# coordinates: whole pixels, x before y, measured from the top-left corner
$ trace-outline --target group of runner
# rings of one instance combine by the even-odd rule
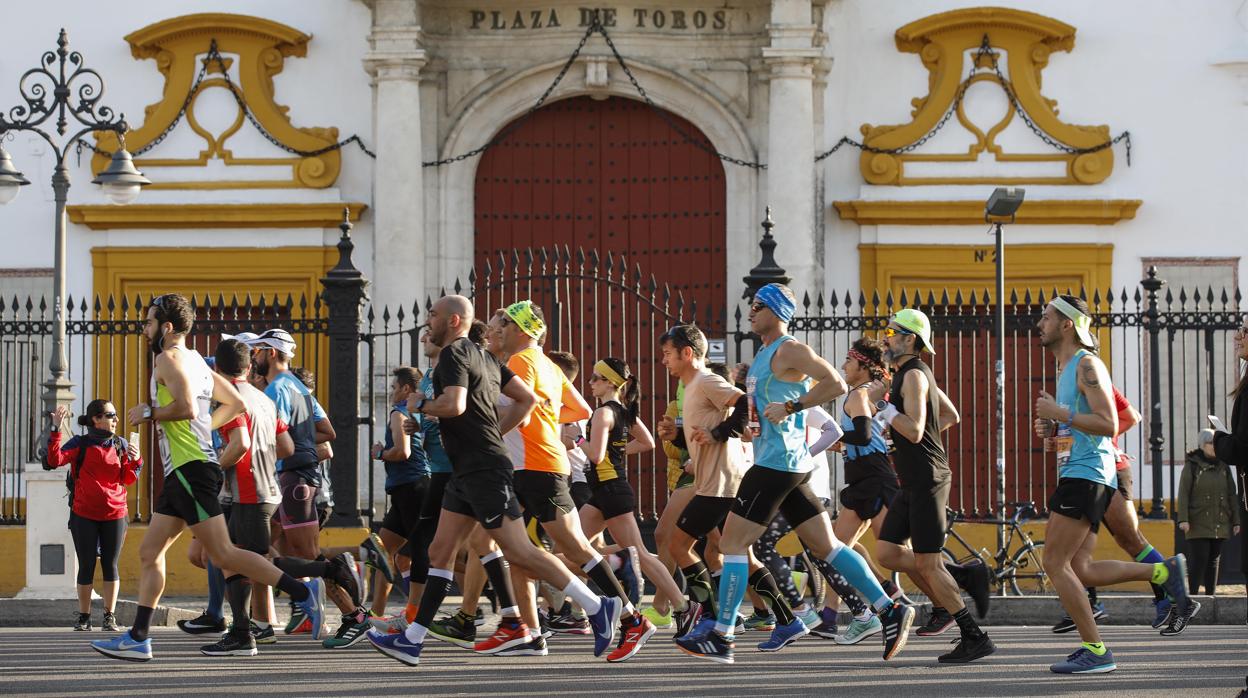
[[[415,667],[430,637],[489,655],[546,655],[552,631],[592,635],[594,656],[621,663],[636,655],[661,627],[674,627],[676,647],[695,657],[731,664],[743,631],[771,631],[758,650],[776,652],[809,633],[849,645],[879,633],[885,661],[903,651],[917,611],[889,574],[904,572],[934,605],[918,635],[936,635],[958,625],[960,640],[938,662],[966,664],[997,649],[962,600],[966,590],[982,619],[989,609],[989,574],[982,564],[954,565],[942,555],[951,473],[941,434],[961,418],[921,354],[933,351],[930,322],[921,311],[905,308],[891,317],[880,339],[858,339],[839,370],[787,332],[797,304],[789,288],[772,283],[755,294],[748,319],[763,347],[734,380],[724,366],[707,366],[707,339],[697,327],[679,324],[656,338],[665,368],[678,382],[677,397],[654,428],[669,462],[669,498],[654,535],[658,550],[647,550],[636,521],[636,498],[627,474],[627,456],[656,449],[656,438],[640,418],[637,372],[617,357],[598,357],[587,380],[596,408],[573,386],[581,366],[571,354],[542,351],[547,325],[540,306],[525,300],[500,309],[483,323],[466,297],[445,295],[431,307],[420,340],[431,370],[394,369],[385,439],[371,450],[385,465],[389,507],[379,531],[361,545],[361,555],[384,579],[366,611],[358,568],[351,553],[318,550],[315,500],[333,429],[311,393],[289,370],[296,344],[282,329],[227,338],[218,345],[213,368],[184,342],[195,318],[187,300],[171,294],[153,300],[144,333],[155,356],[150,403],[129,411],[130,423],[155,422],[167,477],[142,546],[138,615],[130,631],[92,646],[109,657],[142,661],[152,658],[148,627],[164,584],[164,553],[187,525],[196,538],[192,553],[220,570],[234,622],[218,642],[202,649],[208,655],[256,654],[256,642],[274,641],[269,586],[289,595],[294,611],[288,634],[305,629],[321,640],[327,593],[344,615],[339,631],[322,643],[332,650],[366,640],[385,656]],[[1042,342],[1062,366],[1056,396],[1039,396],[1035,432],[1057,454],[1059,481],[1049,505],[1044,566],[1069,616],[1053,630],[1077,629],[1083,644],[1052,671],[1097,674],[1116,667],[1099,634],[1085,589],[1132,580],[1152,581],[1157,591],[1157,626],[1179,633],[1199,607],[1186,594],[1183,556],[1164,559],[1139,535],[1129,498],[1129,467],[1112,440],[1130,426],[1133,410],[1110,385],[1082,300],[1062,295],[1047,306],[1039,325]],[[1091,554],[1102,519],[1137,562],[1092,561]],[[843,452],[845,486],[835,523],[829,513],[827,450]],[[487,579],[500,620],[495,631],[478,642],[479,601]],[[805,552],[806,575],[794,575],[775,545],[792,530]],[[189,632],[225,632],[220,610],[182,627]],[[794,578],[820,589],[816,573],[827,582],[826,606],[807,600]],[[457,581],[465,606],[451,616],[435,617]],[[409,599],[402,612],[384,617],[391,582]],[[840,599],[854,617],[844,633],[836,627]],[[657,589],[652,606],[639,608],[645,579]],[[869,527],[877,540],[872,556],[858,541]],[[820,407],[844,397],[842,413],[833,417]],[[228,529],[219,497],[225,491],[231,500]],[[754,610],[747,619],[738,612],[748,594]]]

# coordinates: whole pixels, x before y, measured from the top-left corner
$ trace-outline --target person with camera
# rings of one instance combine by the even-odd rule
[[[130,444],[115,433],[119,415],[111,402],[98,398],[87,405],[86,413],[76,420],[80,426],[87,427],[87,433],[72,438],[63,445],[61,428],[69,412],[62,404],[52,415],[53,428],[49,438],[46,469],[71,466],[67,481],[71,511],[69,521],[78,563],[77,586],[79,609],[74,631],[91,631],[91,601],[97,554],[101,560],[103,583],[100,592],[104,602],[103,631],[119,630],[114,613],[119,589],[118,561],[127,529],[127,485],[135,483],[142,465],[137,444]]]

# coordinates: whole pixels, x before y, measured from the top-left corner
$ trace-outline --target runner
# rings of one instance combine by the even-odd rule
[[[1045,532],[1044,568],[1079,632],[1083,644],[1064,660],[1049,667],[1055,673],[1107,673],[1117,668],[1112,653],[1102,641],[1082,585],[1100,586],[1128,581],[1147,581],[1164,586],[1175,605],[1175,614],[1190,616],[1192,600],[1187,596],[1185,559],[1181,554],[1159,563],[1092,561],[1098,529],[1117,485],[1112,437],[1119,431],[1109,375],[1103,363],[1089,350],[1095,347],[1087,304],[1074,296],[1057,296],[1046,307],[1038,324],[1042,344],[1055,356],[1060,367],[1056,397],[1042,391],[1036,402],[1037,432],[1047,434],[1046,447],[1057,453],[1059,481],[1049,504],[1050,513]]]
[[[845,382],[831,365],[786,333],[796,305],[791,289],[775,283],[759,289],[749,312],[751,328],[765,344],[753,362],[747,381],[751,431],[758,425],[753,443],[754,465],[742,479],[723,530],[720,546],[724,554],[724,573],[720,588],[720,608],[714,627],[704,626],[676,642],[685,653],[723,663],[733,663],[735,616],[746,591],[749,546],[760,537],[778,510],[783,513],[807,548],[838,570],[857,589],[865,593],[879,613],[884,627],[884,659],[892,659],[905,645],[915,609],[894,603],[879,585],[863,557],[834,537],[830,518],[808,486],[812,464],[806,444],[805,409],[831,401],[846,391]],[[779,617],[772,641],[788,642],[809,632],[806,627],[780,626],[785,619]],[[767,421],[756,419],[760,412]]]
[[[166,483],[154,505],[152,516],[140,548],[141,572],[136,617],[130,630],[113,639],[92,642],[92,648],[108,657],[133,661],[150,661],[153,657],[149,632],[152,615],[165,585],[164,554],[188,526],[217,566],[245,576],[257,582],[276,586],[286,593],[317,623],[323,621],[322,583],[318,578],[306,583],[293,579],[258,554],[231,545],[217,497],[223,477],[212,443],[211,432],[245,412],[244,400],[225,378],[213,372],[198,353],[186,347],[185,340],[194,323],[194,312],[189,301],[180,295],[166,294],[153,299],[147,313],[143,333],[154,356],[151,383],[151,403],[132,408],[127,416],[132,425],[155,422]],[[209,413],[212,402],[218,403],[217,411]]]
[[[435,397],[431,400],[416,400],[415,412],[437,418],[454,471],[444,497],[437,533],[429,548],[430,572],[415,621],[401,634],[386,635],[375,630],[368,632],[369,641],[382,653],[410,666],[417,666],[429,626],[453,581],[450,566],[459,543],[479,523],[498,544],[507,557],[561,589],[588,612],[595,634],[594,656],[600,656],[612,642],[623,605],[617,599],[596,596],[552,555],[530,544],[520,521],[519,507],[512,484],[514,471],[501,435],[521,423],[537,405],[537,396],[511,372],[481,351],[467,337],[474,313],[470,301],[462,296],[445,296],[436,303],[427,315],[432,341],[443,347],[433,378]],[[511,604],[502,615],[517,615],[506,575],[499,575],[499,602]],[[514,646],[530,643],[532,637],[523,623],[514,634]],[[500,414],[496,406],[500,389],[516,403]],[[502,556],[490,562],[504,563]]]

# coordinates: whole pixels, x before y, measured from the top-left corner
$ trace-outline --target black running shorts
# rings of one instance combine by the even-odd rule
[[[203,460],[184,463],[171,471],[165,478],[161,492],[155,503],[152,512],[183,519],[189,525],[194,525],[223,513],[218,499],[223,480],[223,474],[218,464]]]
[[[612,519],[618,516],[633,513],[636,509],[636,500],[635,493],[630,483],[621,477],[606,482],[593,489],[588,504],[595,507],[601,511],[604,521]]]
[[[537,519],[539,523],[547,523],[555,520],[558,516],[575,513],[576,507],[569,488],[568,476],[557,473],[529,470],[519,470],[514,473],[515,492],[525,513]]]
[[[895,476],[870,475],[855,482],[849,483],[839,492],[839,500],[842,506],[855,512],[861,521],[868,521],[878,515],[882,509],[889,505],[900,488]]]
[[[231,506],[231,514],[227,522],[231,542],[238,547],[264,556],[268,555],[271,543],[270,534],[270,523],[279,506],[275,503],[242,504],[236,503]]]
[[[731,508],[731,512],[754,523],[766,526],[775,518],[777,512],[782,512],[793,529],[826,511],[809,486],[810,473],[796,473],[777,470],[763,466],[755,465],[746,472],[741,481]]]
[[[1061,478],[1048,504],[1050,512],[1076,519],[1087,519],[1091,525],[1091,530],[1094,534],[1099,531],[1099,527],[1114,492],[1114,488],[1088,480],[1075,478]]]
[[[590,485],[586,482],[571,482],[569,485],[570,493],[577,508],[579,509],[589,503],[592,493]]]
[[[473,517],[486,529],[497,529],[503,524],[504,518],[517,519],[522,515],[513,482],[513,470],[509,467],[475,471],[461,474],[453,474],[445,490],[441,506],[452,513]]]
[[[429,477],[423,477],[415,482],[400,485],[387,492],[389,499],[389,505],[380,527],[402,537],[407,537],[416,526],[421,517],[426,495],[430,481]]]
[[[732,507],[734,499],[730,497],[712,497],[700,495],[695,495],[686,506],[677,522],[677,527],[694,539],[702,538],[715,528],[722,528],[723,523]]]
[[[890,504],[880,531],[880,540],[901,545],[909,538],[914,553],[941,553],[946,535],[947,521],[946,511],[950,489],[950,480],[945,480],[923,488],[900,488]]]

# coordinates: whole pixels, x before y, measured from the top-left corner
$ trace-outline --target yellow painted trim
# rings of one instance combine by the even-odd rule
[[[124,317],[119,306],[111,315],[113,319],[140,320],[144,309],[133,307],[154,295],[172,292],[201,298],[238,298],[241,306],[248,296],[257,304],[263,296],[269,306],[275,297],[283,304],[289,295],[296,302],[290,313],[298,320],[314,312],[313,302],[322,290],[320,279],[339,261],[334,247],[227,248],[145,247],[97,247],[92,249],[93,291],[105,308],[101,313],[106,320],[111,316],[106,306],[110,297],[119,305],[123,297],[129,300],[130,308]],[[82,381],[95,389],[90,398],[102,397],[113,401],[122,410],[148,401],[148,357],[146,347],[136,335],[102,335],[93,339],[95,375]],[[321,334],[309,347],[300,333],[293,333],[299,347],[293,364],[314,369],[318,377],[317,394],[324,405],[329,392],[329,363],[328,338]],[[137,505],[135,492],[147,492],[151,469],[144,468],[138,488],[131,489],[130,504],[133,512]],[[143,434],[142,453],[153,453],[149,434]],[[149,514],[151,502],[145,497],[142,502],[143,515]],[[306,310],[298,305],[301,295],[309,301]]]
[[[121,228],[132,229],[280,228],[331,228],[341,223],[344,208],[349,209],[350,221],[357,221],[367,205],[359,202],[341,203],[322,203],[208,204],[136,204],[124,206],[104,205],[78,205],[66,207],[70,220],[96,230]]]
[[[865,225],[946,225],[975,224],[984,223],[984,202],[979,200],[961,201],[899,201],[860,200],[856,201],[839,201],[832,203],[841,218]],[[1080,224],[1111,225],[1123,220],[1133,219],[1143,201],[1136,199],[1090,199],[1086,200],[1028,200],[1018,209],[1016,224]]]
[[[174,122],[190,91],[212,39],[216,39],[219,51],[238,57],[225,59],[237,68],[239,93],[256,118],[282,145],[301,151],[314,151],[337,143],[338,128],[295,127],[288,116],[289,108],[275,102],[274,77],[282,71],[287,56],[305,57],[310,36],[290,27],[263,18],[223,13],[204,13],[176,17],[147,26],[125,37],[135,59],[153,59],[166,82],[161,100],[146,107],[144,124],[126,135],[126,146],[133,152],[155,140]],[[269,183],[267,189],[275,186],[321,188],[333,186],[341,170],[341,153],[335,149],[314,157],[266,158],[264,164],[289,165],[291,174],[281,185]],[[206,142],[197,157],[176,160],[178,165],[202,166],[215,157],[228,165],[258,164],[257,160],[237,159],[224,143],[243,126],[242,112],[223,133],[213,135],[196,123],[193,111],[187,111],[187,126]],[[96,132],[95,137],[100,148],[111,153],[120,144],[113,132]],[[204,183],[163,181],[152,186],[164,189],[202,189]],[[136,166],[170,166],[171,158],[135,158]],[[254,181],[222,181],[215,184],[222,188],[258,188]],[[92,160],[93,171],[98,174],[108,165],[108,157],[97,153]],[[221,78],[208,78],[199,87],[224,86]],[[207,72],[220,74],[220,67],[214,64]]]
[[[25,537],[26,531],[24,526],[0,526],[0,559],[6,560],[6,564],[0,566],[0,597],[13,597],[25,587],[26,562],[25,557],[26,541]]]
[[[1067,124],[1058,118],[1057,102],[1041,94],[1041,74],[1053,51],[1072,51],[1076,28],[1057,20],[1033,13],[1007,8],[976,7],[935,14],[899,28],[894,36],[898,51],[917,54],[929,72],[927,95],[913,99],[912,122],[898,125],[862,125],[863,143],[876,148],[895,149],[913,144],[929,132],[951,108],[967,72],[965,61],[987,35],[997,57],[1006,52],[1009,70],[1004,71],[1023,110],[1039,128],[1059,142],[1077,148],[1097,147],[1110,139],[1108,125],[1090,126]],[[867,183],[892,185],[1007,183],[1094,184],[1105,180],[1113,170],[1113,152],[1110,147],[1092,153],[1006,154],[994,139],[1015,117],[1012,109],[985,132],[971,124],[959,109],[958,120],[976,139],[964,153],[887,154],[862,151],[859,168]],[[988,152],[998,161],[1042,161],[1066,163],[1065,176],[975,177],[947,176],[912,178],[905,174],[906,161],[971,162]],[[994,74],[979,74],[973,80],[998,82]]]

